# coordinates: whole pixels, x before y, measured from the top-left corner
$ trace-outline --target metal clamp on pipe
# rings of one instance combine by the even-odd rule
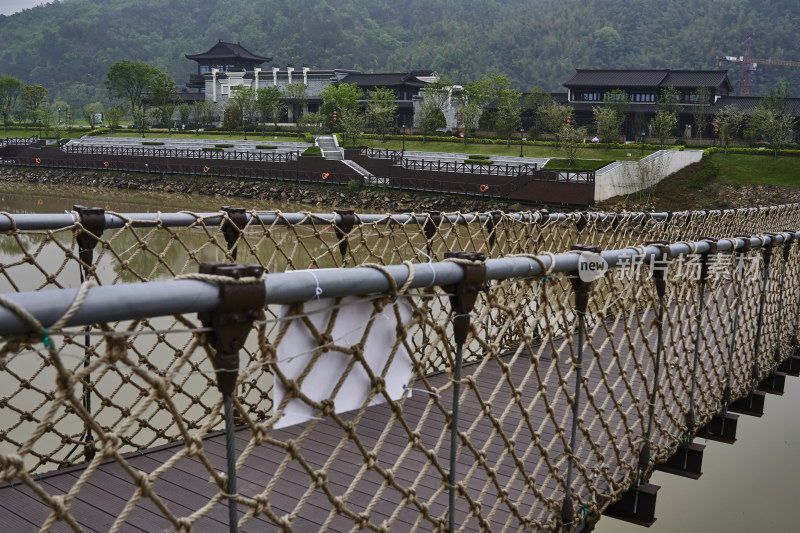
[[[339,241],[339,248],[342,260],[344,262],[349,246],[347,237],[355,225],[356,219],[354,210],[342,210],[338,209],[334,211],[340,218],[339,222],[334,224],[335,233],[338,241]]]
[[[221,230],[226,241],[227,247],[231,254],[232,259],[236,261],[237,255],[237,249],[235,245],[247,223],[247,216],[245,208],[239,208],[227,206],[222,206],[219,210],[227,214],[222,225]]]
[[[79,248],[79,259],[88,266],[91,266],[93,259],[93,250],[96,246],[105,228],[105,210],[102,208],[74,205],[73,210],[78,213],[80,223],[83,229],[77,236],[77,241]]]
[[[478,252],[446,252],[444,258],[462,260],[459,264],[464,270],[464,277],[459,283],[445,287],[446,292],[451,294],[450,299],[451,305],[454,315],[454,335],[456,344],[465,344],[470,322],[469,315],[473,308],[479,292],[483,290],[486,276],[485,254]]]
[[[233,395],[239,367],[239,351],[244,345],[253,323],[259,316],[260,310],[264,307],[265,287],[263,282],[248,284],[219,284],[219,293],[220,303],[217,309],[209,312],[198,313],[199,318],[204,327],[214,329],[205,335],[216,352],[213,362],[217,375],[218,387],[223,394]],[[263,266],[220,263],[201,263],[199,273],[228,277],[235,279],[254,277],[260,278],[264,272]]]

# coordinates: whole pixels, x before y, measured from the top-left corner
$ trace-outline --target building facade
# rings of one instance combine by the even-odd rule
[[[389,88],[395,93],[398,110],[396,120],[397,125],[413,126],[414,101],[423,98],[422,92],[426,85],[436,79],[436,73],[428,70],[417,70],[405,73],[362,73],[356,70],[344,69],[323,70],[313,69],[305,65],[297,67],[291,64],[281,67],[272,63],[271,58],[253,54],[240,45],[220,41],[205,53],[186,55],[186,58],[197,62],[197,73],[191,75],[186,91],[181,94],[184,101],[206,100],[213,103],[222,111],[235,87],[249,87],[255,90],[267,86],[275,87],[285,94],[290,85],[301,83],[305,88],[305,97],[303,103],[286,98],[287,109],[280,122],[295,123],[300,115],[306,112],[318,112],[323,102],[320,95],[326,87],[343,83],[354,84],[363,91],[362,105],[366,105],[369,92],[379,88]]]

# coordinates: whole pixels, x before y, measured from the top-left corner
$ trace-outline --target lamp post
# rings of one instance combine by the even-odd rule
[[[523,156],[523,140],[524,128],[520,128],[520,158],[524,157]]]
[[[144,108],[142,108],[141,119],[142,128],[141,126],[142,133],[142,137],[144,140],[145,136],[145,115]]]
[[[404,158],[405,146],[405,139],[406,129],[406,125],[404,122],[402,128],[403,129],[402,148],[402,155]]]
[[[641,155],[643,158],[644,148],[644,143],[645,131],[642,131],[641,136]]]

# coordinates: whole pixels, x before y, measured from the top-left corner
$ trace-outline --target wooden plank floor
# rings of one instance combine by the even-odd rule
[[[471,432],[471,446],[486,453],[487,468],[478,467],[472,450],[461,448],[456,478],[465,481],[470,498],[480,502],[481,516],[493,531],[521,529],[518,521],[498,494],[497,485],[508,491],[508,498],[525,516],[544,522],[559,511],[564,486],[544,464],[543,455],[553,464],[562,480],[567,468],[564,450],[570,432],[561,435],[548,412],[548,404],[556,420],[568,430],[571,423],[566,395],[560,390],[554,359],[563,374],[572,368],[566,355],[569,348],[555,343],[560,355],[554,358],[550,346],[543,347],[536,368],[527,353],[465,366],[464,377],[474,376],[476,387],[461,406],[459,429]],[[592,345],[604,347],[596,358],[587,350],[583,371],[589,385],[583,390],[581,406],[587,405],[587,390],[595,404],[604,407],[602,416],[589,408],[582,417],[576,456],[585,473],[577,471],[573,486],[581,499],[591,500],[590,483],[602,492],[612,478],[618,481],[636,461],[635,448],[644,426],[633,404],[647,405],[647,392],[639,377],[653,374],[640,337],[624,340],[622,321],[594,327]],[[439,464],[447,470],[449,437],[444,414],[427,394],[416,392],[402,403],[404,420],[419,435],[420,445],[407,450],[409,437],[399,423],[392,424],[382,446],[377,445],[391,418],[391,409],[384,404],[368,408],[357,425],[357,435],[365,449],[376,452],[380,467],[391,468],[398,485],[414,488],[418,503],[427,507],[432,516],[446,518],[448,497],[439,471],[428,467],[424,450],[433,449],[439,440],[445,441],[438,454]],[[305,424],[271,432],[269,436],[284,441],[295,438],[303,458],[315,471],[336,456],[327,469],[328,488],[336,495],[342,497],[360,473],[364,459],[354,442],[348,441],[337,456],[333,453],[345,432],[329,418],[317,423],[310,435],[301,439]],[[71,513],[87,531],[107,531],[136,489],[121,466],[112,462],[100,466],[73,502]],[[356,514],[369,509],[371,523],[380,524],[401,506],[390,531],[432,531],[432,522],[419,522],[421,511],[393,488],[386,488],[377,503],[372,501],[384,485],[384,477],[369,468],[358,481],[345,505]],[[176,516],[186,516],[206,504],[217,491],[204,467],[194,459],[184,457],[155,482],[154,490]],[[50,512],[26,486],[0,487],[0,521],[8,531],[36,531]],[[251,497],[263,492],[287,454],[278,448],[262,444],[252,453],[238,475],[238,493]],[[313,481],[297,461],[290,461],[269,498],[270,509],[279,516],[291,514]],[[292,521],[296,532],[318,531],[333,509],[325,492],[315,489]],[[161,516],[153,501],[140,500],[121,531],[172,531],[172,524]],[[180,449],[182,442],[128,457],[130,466],[151,473]],[[75,468],[44,476],[39,483],[50,494],[65,494],[82,473]],[[194,524],[197,532],[227,531],[227,505],[223,502]],[[205,452],[216,470],[225,471],[224,435],[220,434],[204,439]],[[461,496],[457,501],[456,519],[464,531],[481,531],[480,521],[469,513],[468,503]],[[262,515],[249,520],[241,531],[276,531],[278,527]],[[329,531],[357,531],[352,519],[336,514],[329,523]],[[534,487],[552,502],[549,509],[527,488],[518,464],[535,480]],[[251,438],[248,428],[236,431],[237,456]],[[606,327],[615,338],[622,357],[615,358],[609,342],[605,347]],[[433,387],[445,387],[449,376],[443,373],[429,378]],[[710,350],[702,364],[719,364],[719,350]],[[690,358],[683,357],[671,373],[684,372]],[[450,389],[440,400],[444,409],[451,409]],[[513,401],[515,389],[520,391],[517,402],[530,413],[525,423],[522,409]],[[628,438],[619,438],[627,426],[636,433]],[[655,329],[648,328],[650,345],[655,347]],[[642,324],[653,321],[650,313],[638,316]],[[575,376],[569,375],[566,381],[571,395]],[[70,531],[62,521],[52,531]],[[487,408],[479,406],[478,394],[484,403],[495,397]],[[658,419],[668,427],[669,421],[664,412]],[[501,427],[508,441],[497,435],[496,427]],[[635,382],[629,389],[622,375]],[[247,508],[239,505],[241,517]],[[342,418],[352,421],[353,413]]]

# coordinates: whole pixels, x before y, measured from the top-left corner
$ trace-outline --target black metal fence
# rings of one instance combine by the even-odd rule
[[[89,155],[114,155],[146,157],[202,159],[237,161],[276,162],[284,162],[297,161],[301,151],[261,152],[236,151],[192,149],[144,147],[105,146],[99,145],[67,145],[61,148],[66,153]]]

